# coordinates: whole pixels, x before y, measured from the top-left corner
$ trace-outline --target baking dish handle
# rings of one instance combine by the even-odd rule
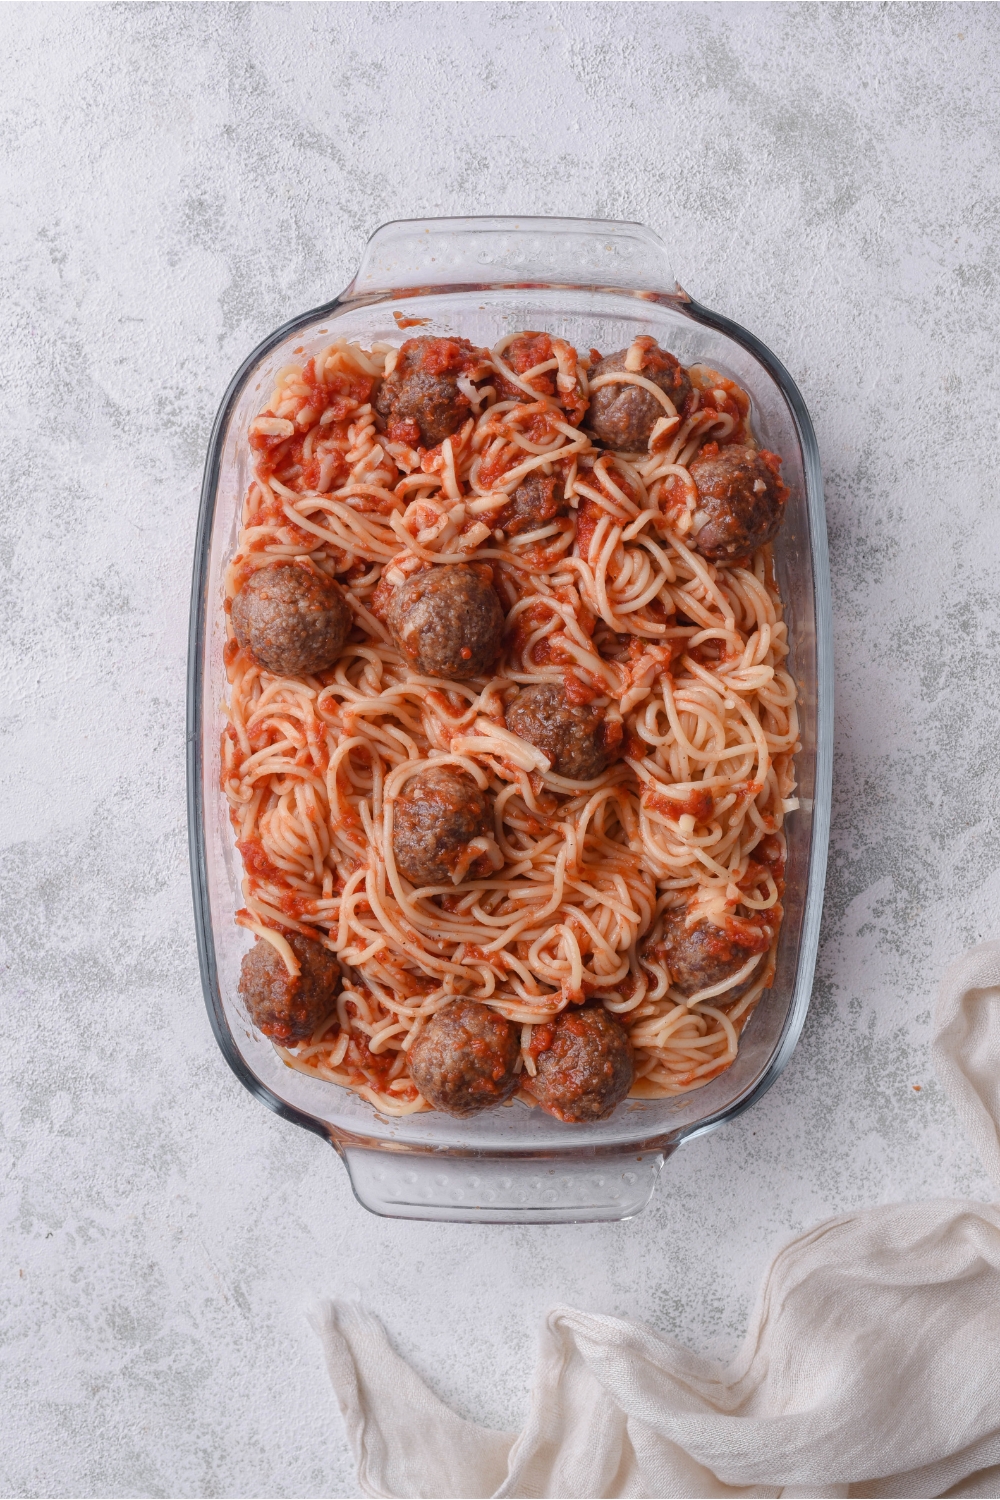
[[[340,297],[340,302],[377,300],[461,288],[568,286],[617,290],[653,300],[688,300],[674,280],[667,248],[658,236],[642,224],[621,221],[520,217],[474,217],[397,221],[382,225],[367,242],[355,279]]]
[[[640,1212],[649,1201],[669,1148],[548,1158],[396,1153],[336,1144],[348,1170],[355,1196],[367,1210],[385,1217],[456,1222],[562,1223],[624,1220]]]

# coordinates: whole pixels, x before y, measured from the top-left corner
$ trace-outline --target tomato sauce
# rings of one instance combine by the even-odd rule
[[[522,461],[523,455],[519,449],[501,448],[496,453],[488,454],[480,464],[478,476],[480,486],[487,490],[500,484],[507,472]]]
[[[642,760],[650,751],[651,747],[638,737],[630,728],[626,727],[622,752],[625,758],[635,760]]]
[[[368,1040],[363,1034],[352,1033],[344,1057],[344,1063],[349,1067],[358,1070],[379,1089],[384,1089],[397,1056],[397,1051],[391,1047],[377,1054],[370,1051]],[[348,1001],[348,1011],[353,1008]]]
[[[511,650],[518,654],[523,652],[531,636],[540,628],[553,618],[553,612],[541,599],[533,602],[516,617],[509,639]]]
[[[502,357],[518,376],[524,377],[528,371],[554,358],[550,335],[542,333],[528,332],[509,344]],[[499,399],[524,401],[524,390],[498,374],[495,380]],[[556,392],[556,371],[551,370],[534,377],[530,383],[532,388],[542,394],[554,396]]]
[[[773,475],[778,492],[778,499],[780,504],[784,505],[790,492],[780,475],[780,471],[782,460],[780,456],[769,450],[761,449],[758,455],[761,460]]]
[[[311,359],[303,369],[301,379],[309,390],[298,413],[310,412],[312,417],[303,428],[286,437],[251,431],[248,443],[254,455],[257,472],[265,480],[297,467],[301,470],[296,488],[314,489],[320,473],[320,456],[314,455],[308,460],[303,459],[303,449],[308,434],[320,417],[329,413],[328,421],[322,430],[322,438],[334,437],[336,424],[347,422],[358,408],[370,401],[375,382],[373,377],[337,371],[325,374],[323,380],[316,379],[315,361]],[[335,476],[331,482],[334,486],[344,480]]]
[[[428,325],[431,321],[429,318],[407,317],[403,316],[399,311],[393,310],[393,317],[399,329],[402,330],[415,327]]]
[[[590,703],[601,694],[603,688],[594,686],[586,682],[573,670],[567,670],[563,675],[565,699],[568,704],[575,706],[585,706]]]
[[[655,791],[646,794],[643,800],[646,806],[676,822],[684,815],[693,817],[696,823],[706,824],[714,813],[714,799],[710,790],[698,788],[694,788],[683,798],[675,798]]]
[[[620,751],[624,738],[624,729],[623,722],[619,719],[604,718],[599,729],[599,735],[603,750],[609,760],[614,760]]]
[[[702,408],[722,412],[735,418],[732,432],[720,440],[723,445],[742,444],[747,442],[750,405],[748,396],[734,381],[709,368],[692,373],[692,383],[700,395]],[[718,451],[719,443],[716,442],[714,451]]]
[[[400,361],[404,362],[409,370],[418,370],[432,376],[467,374],[481,363],[478,353],[468,341],[445,338],[419,338],[405,341],[400,350]]]
[[[590,544],[599,523],[607,513],[597,502],[585,498],[581,503],[577,515],[577,546],[579,556],[586,561],[590,561],[589,554]]]
[[[533,1025],[531,1040],[526,1050],[529,1056],[536,1062],[540,1053],[549,1049],[552,1045],[555,1035],[554,1027],[547,1023]]]
[[[411,418],[403,419],[398,418],[390,421],[387,430],[390,441],[406,445],[411,448],[417,448],[421,442],[421,431],[418,423]]]
[[[764,953],[770,946],[773,934],[768,912],[755,912],[752,918],[729,914],[725,916],[721,928],[706,923],[705,946],[708,954],[724,963],[733,962],[732,944],[750,954]]]

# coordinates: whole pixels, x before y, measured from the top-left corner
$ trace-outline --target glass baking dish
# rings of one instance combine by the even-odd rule
[[[188,795],[190,854],[200,963],[207,1009],[219,1046],[239,1079],[278,1114],[329,1139],[346,1164],[357,1199],[373,1212],[394,1217],[494,1222],[561,1222],[627,1218],[646,1205],[664,1161],[681,1143],[725,1123],[758,1099],[776,1078],[796,1045],[809,1004],[820,925],[830,814],[832,735],[831,609],[821,471],[812,424],[797,388],[777,359],[751,334],[692,300],[674,281],[664,245],[649,229],[634,223],[545,218],[472,218],[398,222],[382,226],[368,242],[356,278],[338,298],[279,327],[248,357],[231,381],[216,418],[207,457],[194,561],[188,676]],[[652,334],[684,363],[705,362],[737,381],[750,394],[757,438],[783,457],[783,475],[791,492],[775,551],[799,690],[802,749],[797,761],[799,809],[787,819],[787,898],[774,982],[745,1028],[735,1064],[702,1089],[663,1101],[627,1100],[606,1123],[570,1126],[518,1104],[461,1121],[436,1112],[388,1119],[350,1091],[289,1069],[250,1023],[237,992],[240,962],[253,937],[232,920],[240,904],[241,867],[218,778],[225,693],[223,572],[236,543],[240,510],[249,475],[248,425],[270,394],[275,370],[297,357],[304,361],[336,337],[403,342],[407,319],[427,319],[420,331],[459,335],[485,346],[520,328],[542,328],[584,348],[621,349],[637,334]]]

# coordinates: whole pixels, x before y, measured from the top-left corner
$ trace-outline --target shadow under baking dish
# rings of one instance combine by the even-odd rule
[[[206,1005],[219,1046],[238,1078],[276,1113],[329,1139],[345,1161],[358,1200],[373,1212],[396,1217],[460,1221],[541,1223],[624,1219],[646,1206],[665,1158],[683,1142],[717,1127],[756,1101],[776,1078],[796,1045],[809,1004],[819,932],[829,829],[832,750],[831,606],[820,464],[812,424],[796,386],[776,358],[751,334],[696,303],[674,283],[663,242],[641,225],[604,221],[493,218],[414,221],[384,225],[368,242],[357,277],[339,298],[276,329],[245,361],[229,386],[216,419],[208,451],[195,551],[190,623],[187,727],[189,839],[198,946]],[[220,783],[220,741],[225,697],[223,575],[236,544],[241,505],[250,477],[249,424],[270,395],[274,373],[301,348],[303,361],[337,338],[402,341],[394,313],[428,320],[420,332],[461,336],[488,347],[517,328],[542,328],[582,348],[621,349],[639,334],[652,334],[684,363],[705,362],[737,381],[751,396],[753,425],[761,443],[780,454],[790,494],[774,556],[791,642],[790,668],[798,684],[802,749],[796,761],[800,809],[787,818],[787,888],[775,979],[746,1026],[734,1065],[700,1090],[665,1100],[627,1100],[605,1123],[571,1126],[517,1104],[462,1121],[434,1112],[387,1119],[350,1091],[289,1069],[251,1024],[237,992],[240,962],[252,938],[232,920],[241,903],[240,864]]]

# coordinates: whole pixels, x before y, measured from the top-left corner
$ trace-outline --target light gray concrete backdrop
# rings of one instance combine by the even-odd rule
[[[971,942],[997,933],[998,561],[996,462],[1000,320],[1000,106],[995,88],[1000,9],[994,6],[388,4],[7,6],[1,10],[3,486],[3,815],[0,1489],[7,1495],[345,1496],[357,1487],[306,1310],[317,1295],[355,1286],[443,1397],[489,1424],[520,1423],[539,1316],[554,1299],[628,1315],[720,1357],[736,1348],[764,1266],[785,1237],[825,1215],[886,1200],[989,1192],[927,1064],[928,1013],[941,968]],[[791,369],[813,413],[824,460],[832,551],[839,689],[834,829],[822,950],[810,1019],[792,1064],[760,1106],[670,1161],[650,1209],[621,1227],[475,1228],[378,1221],[359,1209],[331,1149],[266,1112],[229,1074],[202,1008],[189,894],[183,777],[186,616],[200,472],[213,414],[232,370],[268,330],[341,289],[370,230],[391,217],[481,212],[549,213],[642,219],[667,237],[683,285],[758,333]]]

